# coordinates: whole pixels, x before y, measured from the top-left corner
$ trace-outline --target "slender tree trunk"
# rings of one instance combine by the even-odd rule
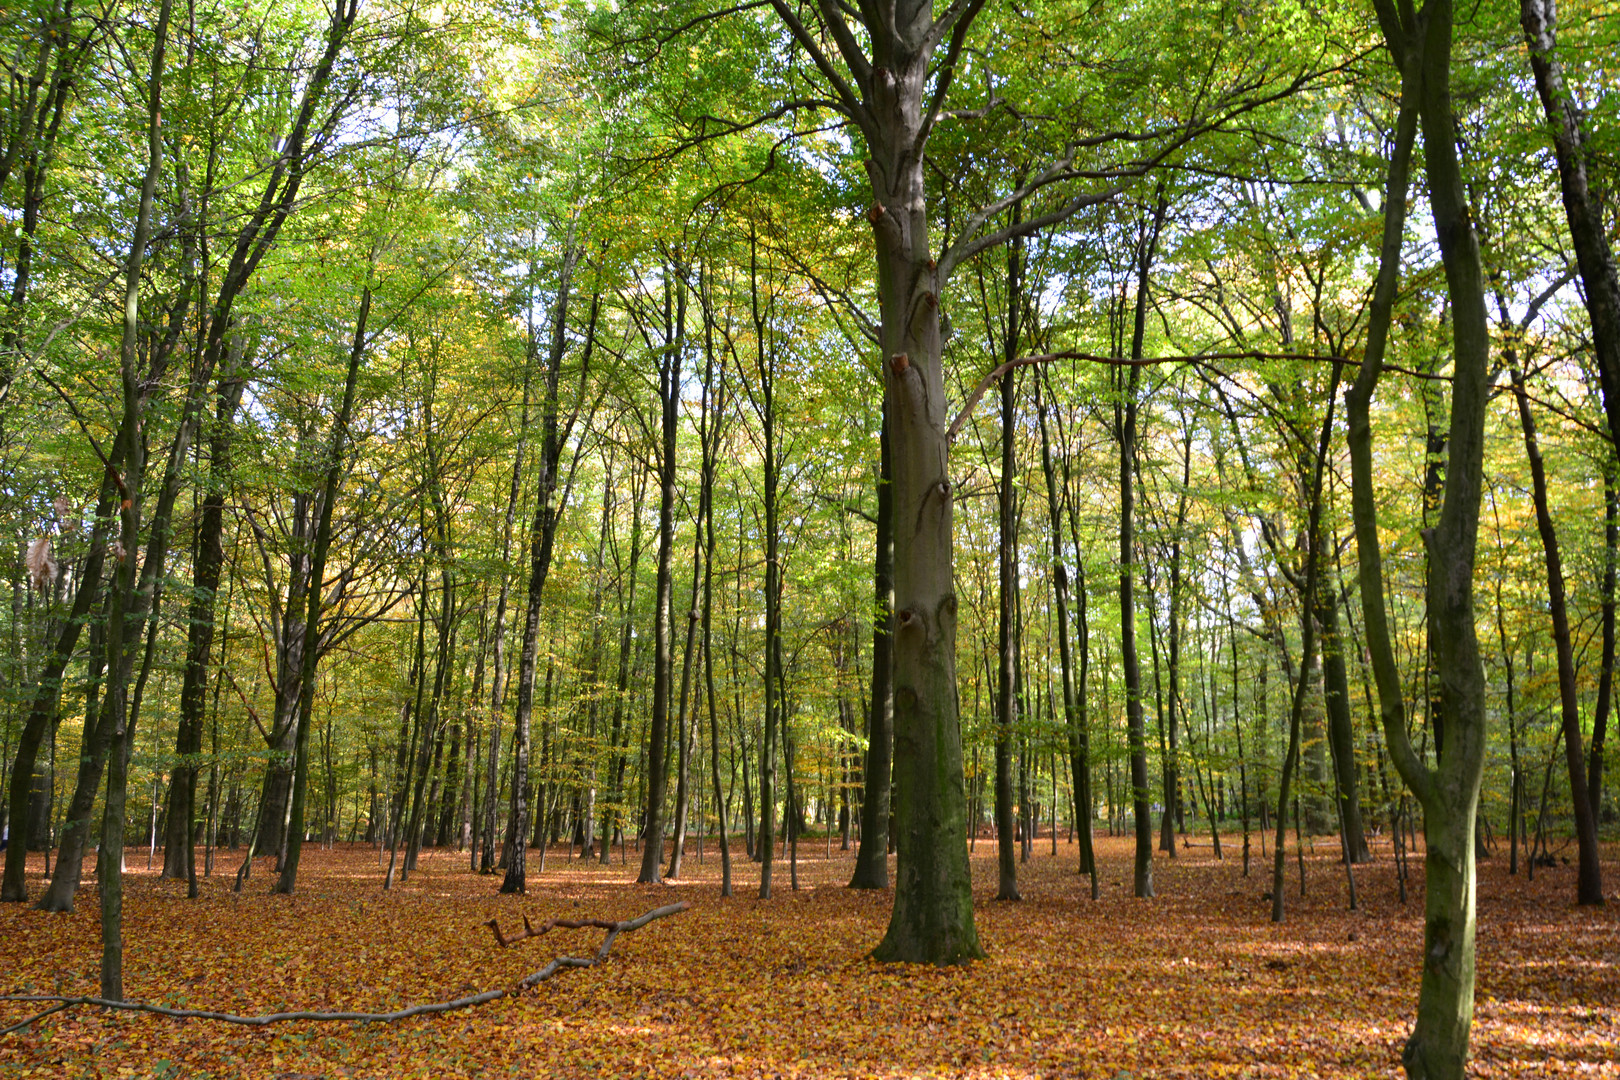
[[[1588,133],[1583,130],[1580,103],[1566,83],[1556,45],[1556,0],[1520,0],[1520,20],[1527,44],[1534,81],[1547,120],[1559,174],[1561,195],[1581,278],[1611,441],[1620,446],[1620,282],[1605,225],[1601,195],[1592,189],[1588,173]]]
[[[1401,99],[1386,191],[1384,231],[1364,358],[1347,403],[1361,600],[1387,744],[1393,761],[1423,806],[1426,838],[1425,939],[1417,1021],[1403,1051],[1402,1061],[1413,1080],[1461,1080],[1465,1073],[1472,1016],[1475,967],[1474,825],[1485,747],[1484,677],[1474,625],[1473,580],[1482,476],[1489,345],[1478,244],[1464,193],[1449,84],[1454,10],[1448,0],[1429,0],[1420,13],[1399,9],[1393,0],[1374,0],[1383,35],[1401,74]],[[1402,689],[1387,622],[1372,470],[1369,403],[1381,371],[1397,284],[1412,147],[1417,128],[1423,129],[1425,169],[1452,315],[1454,365],[1444,497],[1437,524],[1424,535],[1430,560],[1426,601],[1434,622],[1435,659],[1446,738],[1433,771],[1418,757],[1408,738]]]
[[[1349,702],[1349,688],[1344,646],[1339,627],[1337,590],[1325,582],[1312,599],[1320,634],[1320,647],[1327,718],[1327,738],[1336,780],[1336,798],[1344,846],[1352,863],[1367,862],[1369,857],[1358,789],[1354,731]],[[1336,539],[1330,534],[1323,542],[1332,545]]]
[[[711,512],[712,476],[708,430],[709,422],[709,377],[712,373],[712,358],[706,369],[699,429],[703,469],[700,479],[699,505],[694,520],[693,569],[679,701],[676,716],[677,737],[679,741],[673,847],[668,874],[668,878],[679,878],[688,826],[691,798],[691,759],[697,735],[697,706],[694,699],[689,713],[694,656],[700,619],[698,601],[702,578],[706,575],[704,517]],[[713,358],[711,322],[706,301],[703,305],[704,316],[706,356]],[[698,286],[701,302],[704,285],[700,276]]]
[[[1278,924],[1284,920],[1284,881],[1286,846],[1286,813],[1291,795],[1291,784],[1300,762],[1302,724],[1307,697],[1312,688],[1316,653],[1315,617],[1308,603],[1301,607],[1301,659],[1290,712],[1289,741],[1280,778],[1276,844],[1274,852],[1271,921]],[[1335,360],[1327,396],[1327,406],[1313,467],[1306,537],[1307,554],[1302,597],[1315,597],[1320,586],[1322,536],[1320,527],[1323,498],[1323,478],[1331,440],[1334,410],[1342,364]],[[1296,845],[1301,845],[1299,809],[1296,796]],[[1301,889],[1305,888],[1301,861]]]
[[[709,718],[712,785],[719,844],[722,861],[722,896],[732,896],[732,869],[727,824],[730,799],[721,800],[720,733],[715,686],[712,644],[713,557],[715,548],[714,518],[711,506],[706,522],[702,622],[704,677]],[[723,377],[716,390],[714,447],[718,451],[720,419],[723,415]],[[717,454],[711,454],[706,462],[705,485],[712,489]]]
[[[1532,478],[1532,496],[1545,558],[1549,609],[1556,655],[1563,739],[1570,786],[1578,851],[1577,904],[1601,905],[1603,901],[1596,821],[1586,783],[1577,682],[1560,549],[1548,502],[1546,474],[1522,373],[1514,366],[1510,374]],[[1516,358],[1510,352],[1507,360],[1511,365]]]
[[[625,571],[628,575],[628,584],[622,591],[619,655],[610,736],[611,759],[609,763],[610,785],[602,827],[603,840],[600,859],[602,865],[609,865],[611,844],[615,829],[623,822],[624,775],[627,761],[627,744],[621,740],[629,687],[636,585],[642,538],[642,515],[647,475],[640,473],[632,483],[632,519],[629,558]]]
[[[290,895],[294,891],[303,842],[309,762],[308,744],[314,702],[319,623],[324,598],[324,573],[332,536],[332,516],[348,453],[349,425],[353,413],[359,368],[367,347],[367,326],[373,297],[369,283],[362,291],[349,357],[342,402],[331,433],[318,521],[311,556],[302,666],[299,678],[298,714],[290,820],[286,836],[286,857],[273,892]]]
[[[760,820],[755,853],[761,863],[760,898],[771,898],[775,842],[776,793],[775,788],[776,740],[783,732],[783,673],[780,667],[781,602],[782,588],[779,549],[778,491],[779,479],[775,397],[775,338],[769,334],[769,300],[760,294],[757,236],[750,234],[750,289],[751,313],[757,340],[756,367],[758,390],[750,394],[763,431],[763,506],[765,521],[765,655],[764,722],[760,747]]]
[[[679,878],[688,826],[691,795],[689,784],[693,744],[696,737],[696,703],[688,710],[691,699],[691,683],[699,619],[697,604],[700,586],[703,545],[701,497],[698,520],[694,521],[695,533],[692,590],[688,611],[686,640],[684,646],[681,685],[675,717],[678,746],[676,802],[672,837],[673,845],[667,878]]]
[[[567,345],[567,319],[573,272],[581,252],[574,244],[574,226],[570,225],[554,304],[541,407],[541,440],[533,518],[529,535],[530,568],[525,605],[525,619],[518,674],[518,699],[514,725],[513,822],[511,857],[500,889],[501,893],[526,892],[525,845],[530,823],[527,797],[529,741],[542,600],[556,532],[564,506],[556,500],[562,454],[575,418],[561,416],[560,387],[561,371]],[[588,356],[580,371],[582,389],[588,366]],[[539,349],[531,331],[530,350]]]
[[[672,563],[681,369],[685,346],[686,290],[684,282],[675,279],[675,268],[665,267],[665,336],[658,358],[661,415],[659,467],[659,523],[655,588],[653,697],[649,722],[646,798],[644,806],[645,842],[638,882],[655,883],[661,880],[667,764],[665,755],[668,738],[673,670],[672,613]]]
[[[521,487],[522,471],[528,439],[534,354],[530,350],[524,376],[522,406],[502,531],[501,574],[494,621],[491,631],[492,673],[490,696],[490,727],[488,739],[482,848],[479,873],[492,874],[501,861],[496,854],[497,814],[500,803],[498,769],[507,680],[506,661],[506,615],[512,576],[510,568],[511,546]]]
[[[850,888],[884,889],[889,886],[888,856],[893,738],[893,602],[894,504],[890,456],[889,425],[886,405],[880,432],[880,455],[876,499],[877,506],[873,584],[873,652],[867,727],[868,745],[862,769],[862,787],[857,858]]]
[[[242,348],[239,337],[232,343],[230,362],[219,380],[215,425],[210,438],[208,486],[194,544],[193,594],[188,615],[188,642],[180,705],[180,720],[176,737],[176,765],[171,769],[163,877],[195,880],[195,860],[192,825],[196,816],[195,791],[200,760],[210,658],[213,647],[216,596],[223,566],[224,488],[231,470],[230,453],[235,410],[239,407],[246,384],[239,369]]]
[[[29,800],[40,747],[47,733],[56,725],[63,677],[73,657],[81,631],[91,619],[91,610],[100,604],[102,573],[111,513],[115,503],[116,489],[110,479],[103,481],[93,519],[94,523],[84,564],[80,571],[73,603],[36,680],[29,711],[12,765],[9,801],[11,834],[5,854],[4,882],[0,900],[19,903],[27,899],[25,876],[27,853],[37,837],[30,832]],[[87,739],[95,710],[92,703],[86,726]],[[49,846],[50,836],[43,835],[44,845]],[[86,691],[94,700],[93,686]]]
[[[998,658],[998,688],[995,739],[995,777],[994,800],[998,862],[998,900],[1011,901],[1021,900],[1017,884],[1011,765],[1012,743],[1020,715],[1015,683],[1019,662],[1019,628],[1015,609],[1018,569],[1016,510],[1017,489],[1016,426],[1017,372],[1014,368],[1001,376],[1001,468],[998,492],[999,553]],[[1003,363],[1017,356],[1019,302],[1018,282],[1020,243],[1008,246],[1008,296]]]
[[[1042,406],[1042,388],[1045,384],[1044,371],[1036,386],[1036,407],[1041,426],[1043,471],[1046,481],[1053,550],[1053,583],[1062,678],[1062,687],[1075,811],[1080,851],[1080,872],[1090,876],[1093,901],[1101,896],[1093,844],[1091,819],[1094,799],[1092,790],[1086,688],[1089,646],[1085,614],[1086,603],[1083,567],[1077,594],[1081,656],[1079,689],[1075,686],[1073,652],[1069,628],[1069,581],[1062,555],[1062,516],[1048,424],[1050,406]],[[1063,492],[1068,497],[1068,458],[1065,452]]]
[[[128,700],[133,653],[148,614],[155,615],[157,582],[151,560],[163,560],[167,528],[164,490],[152,521],[152,550],[138,582],[134,560],[139,534],[146,433],[141,430],[146,395],[137,386],[141,272],[151,231],[153,203],[163,158],[162,92],[171,0],[163,0],[155,26],[148,86],[148,159],[140,196],[138,217],[125,266],[124,322],[120,353],[124,410],[118,438],[126,444],[122,457],[126,464],[119,516],[123,556],[114,567],[106,645],[108,681],[98,728],[107,730],[112,767],[108,777],[98,863],[101,939],[100,994],[115,1002],[123,999],[122,881],[127,769],[135,719]],[[185,459],[184,420],[175,447],[180,459]],[[145,586],[145,597],[137,595],[137,585]]]
[[[1620,545],[1620,496],[1617,492],[1614,465],[1605,471],[1605,556],[1601,603],[1602,637],[1601,669],[1593,718],[1593,728],[1589,746],[1587,786],[1592,818],[1601,825],[1605,743],[1612,703],[1616,647],[1616,575],[1617,549]]]
[[[1120,523],[1119,528],[1121,649],[1125,688],[1136,846],[1133,884],[1135,897],[1152,897],[1152,829],[1147,770],[1145,726],[1137,645],[1134,584],[1136,559],[1134,526],[1138,391],[1140,367],[1130,366],[1127,386],[1123,387],[1123,400],[1115,405],[1116,436],[1119,444]],[[1144,222],[1138,258],[1135,307],[1130,359],[1142,359],[1145,333],[1149,271],[1168,205],[1161,187],[1151,224]]]

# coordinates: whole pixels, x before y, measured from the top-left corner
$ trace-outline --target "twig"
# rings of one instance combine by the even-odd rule
[[[592,967],[606,958],[614,939],[621,933],[636,930],[657,919],[687,910],[691,905],[685,902],[659,907],[626,921],[582,920],[572,924],[555,919],[556,926],[605,926],[608,932],[595,957],[558,957],[509,988],[490,990],[452,1000],[421,1004],[387,1013],[335,1011],[295,1011],[249,1016],[206,1010],[176,1008],[135,1001],[122,1001],[90,996],[40,995],[0,995],[0,1002],[54,1003],[52,1007],[19,1023],[0,1030],[0,1036],[17,1031],[51,1014],[76,1006],[91,1005],[118,1010],[145,1013],[179,1019],[195,1019],[258,1027],[288,1021],[385,1023],[472,1007],[521,993],[567,969]]]

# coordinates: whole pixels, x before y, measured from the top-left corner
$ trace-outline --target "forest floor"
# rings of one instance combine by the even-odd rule
[[[495,916],[506,931],[554,917],[625,919],[679,899],[692,909],[618,938],[608,961],[481,1007],[390,1024],[294,1023],[259,1029],[77,1007],[0,1038],[0,1077],[583,1077],[882,1077],[1069,1078],[1394,1076],[1418,996],[1422,884],[1400,905],[1388,844],[1356,872],[1361,910],[1347,911],[1344,871],[1321,840],[1308,862],[1305,900],[1290,856],[1287,923],[1271,924],[1259,856],[1246,879],[1236,836],[1219,863],[1206,845],[1155,858],[1156,899],[1131,898],[1129,841],[1099,837],[1102,899],[1092,903],[1072,844],[1043,837],[1020,872],[1021,903],[994,903],[994,842],[977,841],[974,863],[978,929],[990,959],[958,969],[876,965],[865,958],[886,926],[891,894],[846,890],[854,854],[801,842],[797,892],[779,863],[773,900],[757,899],[758,866],[738,860],[735,898],[719,897],[719,859],[712,843],[701,864],[690,854],[679,883],[632,885],[637,862],[580,863],[553,849],[542,874],[531,851],[528,896],[498,896],[498,880],[469,873],[465,854],[428,851],[407,884],[386,893],[372,848],[306,849],[296,896],[269,896],[268,860],[260,864],[240,896],[229,889],[238,859],[226,852],[197,900],[186,900],[184,882],[161,881],[132,850],[127,879],[125,991],[129,999],[245,1014],[297,1009],[384,1011],[511,985],[555,956],[592,954],[602,932],[564,929],[502,950],[483,923]],[[1576,909],[1571,865],[1510,878],[1504,856],[1480,864],[1478,984],[1471,1076],[1620,1076],[1620,893],[1601,910]],[[100,944],[93,884],[68,916],[0,906],[0,993],[96,994]],[[2,1003],[0,1028],[26,1018],[39,1007]],[[1620,872],[1620,850],[1605,850],[1611,889]],[[29,893],[42,891],[36,856]]]

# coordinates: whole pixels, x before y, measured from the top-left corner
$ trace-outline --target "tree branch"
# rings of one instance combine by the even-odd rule
[[[638,929],[657,919],[687,910],[691,905],[681,902],[651,910],[633,919],[612,923],[602,920],[583,920],[572,925],[609,927],[608,934],[594,957],[558,957],[512,986],[439,1002],[425,1003],[386,1013],[343,1011],[292,1011],[248,1016],[208,1010],[174,1008],[147,1003],[88,996],[47,995],[2,995],[0,1001],[42,1003],[53,1003],[53,1007],[0,1031],[0,1035],[16,1031],[52,1013],[76,1006],[89,1005],[180,1019],[198,1019],[255,1027],[291,1021],[389,1023],[417,1016],[437,1014],[480,1005],[517,994],[551,978],[561,970],[592,967],[606,958],[613,941],[618,934]],[[557,925],[571,925],[564,921],[554,920]]]
[[[914,142],[913,153],[920,157],[930,133],[937,121],[953,80],[955,67],[963,49],[967,32],[983,5],[984,0],[953,0],[951,6],[936,22],[930,33],[931,46],[936,46],[946,32],[951,35],[946,55],[938,72],[935,88]],[[990,93],[992,107],[995,101],[993,86]]]
[[[863,103],[861,94],[842,77],[786,0],[771,0],[772,6],[797,42],[802,46],[832,87],[851,117],[869,137],[872,132],[871,118]],[[846,55],[846,62],[850,63],[852,72],[863,89],[869,83],[870,67],[862,61],[859,66]],[[858,49],[854,58],[860,59]]]

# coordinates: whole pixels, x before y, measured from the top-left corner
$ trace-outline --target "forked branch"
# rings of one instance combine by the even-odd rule
[[[490,990],[450,1000],[421,1004],[386,1013],[339,1011],[294,1011],[247,1016],[207,1010],[174,1008],[136,1001],[127,1001],[88,996],[15,994],[0,996],[0,1002],[21,1002],[49,1005],[42,1011],[0,1030],[0,1035],[17,1032],[54,1013],[84,1005],[184,1019],[195,1019],[258,1027],[289,1021],[330,1022],[393,1022],[413,1017],[459,1010],[516,995],[548,979],[565,969],[590,968],[606,958],[616,935],[641,928],[654,920],[687,910],[691,905],[682,902],[653,909],[635,918],[617,922],[602,920],[553,920],[542,929],[509,940],[515,942],[529,936],[539,936],[554,925],[574,928],[590,926],[608,929],[604,941],[593,957],[558,957],[510,987]],[[507,943],[492,919],[489,924],[503,945]]]
[[[496,919],[492,918],[485,923],[491,929],[498,944],[504,948],[532,938],[542,936],[557,927],[572,929],[595,927],[609,932],[600,955],[605,955],[608,942],[619,933],[638,929],[650,922],[689,909],[690,903],[680,902],[652,910],[632,920],[615,921],[598,919],[572,919],[552,918],[538,927],[534,927],[527,916],[523,916],[524,930],[509,937],[502,932]]]

